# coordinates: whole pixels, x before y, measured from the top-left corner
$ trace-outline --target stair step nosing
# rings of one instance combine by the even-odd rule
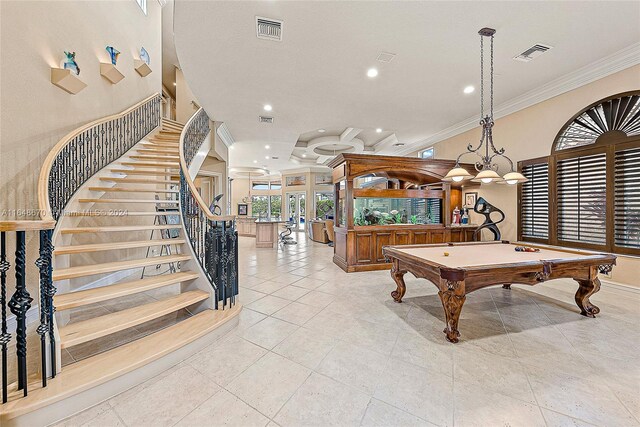
[[[62,311],[82,306],[143,292],[162,287],[193,280],[200,276],[194,272],[180,272],[162,276],[136,280],[127,282],[123,282],[107,286],[91,289],[61,294],[54,296],[54,305],[57,311]]]
[[[149,239],[149,240],[122,242],[115,242],[92,244],[72,245],[60,246],[56,247],[53,253],[55,255],[65,255],[90,252],[96,252],[108,250],[118,250],[140,248],[156,246],[173,245],[180,245],[186,243],[186,240],[182,239]]]
[[[100,274],[107,273],[160,264],[165,264],[169,263],[186,261],[192,258],[188,255],[171,255],[169,256],[159,256],[133,260],[111,262],[107,263],[86,265],[84,266],[77,266],[60,269],[54,269],[53,276],[53,280],[57,281]]]
[[[189,291],[172,297],[139,306],[134,307],[117,312],[75,323],[59,328],[60,340],[61,348],[66,348],[83,343],[127,329],[158,318],[170,313],[174,312],[209,298],[211,295],[203,291]],[[78,329],[87,325],[91,326],[92,322],[101,327],[103,323],[109,324],[109,327],[97,329],[89,332],[81,333]],[[136,318],[126,319],[134,313],[138,315]]]
[[[107,226],[99,227],[101,226],[86,227],[64,228],[60,230],[61,234],[97,233],[126,232],[137,231],[158,230],[181,229],[181,224],[172,224],[170,225],[157,225],[125,226]]]

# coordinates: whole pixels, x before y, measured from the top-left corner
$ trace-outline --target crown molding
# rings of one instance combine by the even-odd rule
[[[592,63],[560,78],[551,81],[535,89],[531,90],[496,107],[494,113],[494,119],[498,119],[552,98],[600,79],[638,64],[640,64],[640,43],[635,43],[630,46]],[[410,144],[396,153],[400,155],[405,155],[428,147],[439,142],[472,129],[479,126],[479,118],[474,116],[449,127],[426,138]]]
[[[225,122],[221,122],[216,131],[216,133],[220,138],[225,145],[227,147],[231,147],[235,142],[235,141],[232,135]]]

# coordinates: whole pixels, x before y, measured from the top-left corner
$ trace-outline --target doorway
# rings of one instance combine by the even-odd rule
[[[293,193],[287,193],[287,214],[288,220],[294,223],[294,229],[297,231],[304,231],[306,223],[306,192],[297,192]]]

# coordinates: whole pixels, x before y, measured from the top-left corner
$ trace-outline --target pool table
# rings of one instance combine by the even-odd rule
[[[502,242],[482,242],[389,246],[383,247],[383,255],[392,263],[391,276],[398,287],[390,294],[397,303],[401,302],[406,290],[404,275],[409,272],[418,278],[424,278],[436,284],[445,313],[446,325],[444,332],[448,341],[455,343],[459,340],[458,321],[467,294],[489,286],[501,285],[508,290],[513,283],[533,285],[549,280],[561,278],[571,278],[578,282],[579,286],[575,296],[575,301],[584,316],[593,317],[601,310],[589,301],[589,297],[600,289],[599,272],[606,273],[610,272],[616,261],[616,256],[609,254],[589,253],[576,250],[553,249],[538,246],[540,252],[519,252],[514,249],[519,245],[504,241]]]

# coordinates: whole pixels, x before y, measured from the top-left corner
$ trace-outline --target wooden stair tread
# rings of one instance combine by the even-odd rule
[[[70,267],[66,268],[54,269],[53,276],[53,280],[56,281],[118,271],[161,264],[174,263],[191,259],[190,255],[173,255],[159,256],[146,258],[87,265]]]
[[[121,173],[129,175],[139,175],[160,176],[179,176],[179,170],[154,170],[126,169],[111,169],[111,171],[117,173]]]
[[[198,273],[192,272],[179,272],[159,276],[124,282],[102,287],[58,295],[54,296],[54,305],[57,311],[65,310],[125,296],[150,290],[198,278]]]
[[[147,161],[133,162],[125,161],[120,164],[127,166],[131,166],[138,167],[142,166],[151,167],[168,167],[166,168],[176,167],[179,165],[179,161],[164,162],[156,161]]]
[[[121,177],[101,177],[100,180],[110,182],[126,183],[147,184],[168,184],[175,185],[179,183],[179,180],[172,180],[150,179],[137,178]]]
[[[179,161],[179,156],[173,155],[151,155],[144,154],[140,155],[134,155],[130,156],[130,158],[138,160],[174,160]]]
[[[146,211],[134,212],[126,211],[122,212],[114,211],[102,211],[96,210],[90,211],[65,211],[65,216],[82,217],[86,216],[93,217],[119,217],[124,218],[132,216],[155,216],[176,215],[180,214],[175,211]]]
[[[72,323],[59,328],[61,348],[66,348],[93,340],[158,318],[209,298],[210,294],[200,290],[186,292],[150,303],[78,322]]]
[[[176,190],[158,189],[148,189],[140,188],[132,187],[134,188],[122,187],[89,187],[89,191],[112,192],[132,192],[155,193],[166,193],[177,194],[180,192]]]
[[[151,225],[116,226],[100,226],[82,227],[64,228],[60,230],[61,234],[95,233],[127,232],[151,230],[159,230],[178,229],[182,227],[178,224],[172,225],[157,225],[149,224]]]
[[[182,239],[146,239],[148,240],[135,241],[113,242],[75,245],[63,246],[57,246],[54,251],[54,255],[64,255],[81,253],[105,251],[128,249],[167,245],[180,245],[186,243],[186,240]]]
[[[178,201],[174,200],[165,200],[143,199],[79,199],[79,203],[118,203],[122,204],[133,203],[159,203],[178,204]]]
[[[167,142],[144,142],[140,144],[145,148],[149,147],[149,149],[166,149],[175,150],[179,151],[179,143]]]
[[[147,154],[174,154],[179,153],[179,149],[178,148],[174,149],[168,148],[141,148],[136,150],[138,153]]]
[[[41,388],[41,381],[35,382],[29,389],[29,395],[23,399],[21,391],[15,391],[10,397],[10,401],[1,407],[0,421],[4,423],[23,415],[73,396],[107,382],[148,364],[169,354],[217,329],[238,315],[243,308],[239,303],[227,310],[205,310],[176,324],[134,341],[67,366],[54,378],[49,380],[46,388]]]

